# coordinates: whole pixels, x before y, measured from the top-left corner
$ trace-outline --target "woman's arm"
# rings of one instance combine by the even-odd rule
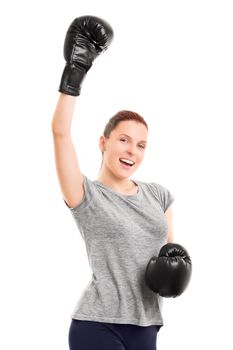
[[[71,127],[72,120],[76,101],[76,97],[62,93],[60,93],[56,107],[53,117],[52,122],[52,128],[53,134],[60,135],[70,135]]]
[[[174,241],[173,223],[173,221],[172,208],[170,207],[166,210],[165,215],[168,226],[168,234],[167,243],[173,243]]]
[[[64,48],[63,52],[66,63],[63,71],[59,88],[60,93],[52,121],[52,130],[53,134],[55,158],[57,173],[63,195],[63,198],[69,207],[75,207],[81,202],[84,194],[83,184],[84,178],[80,170],[76,154],[73,143],[71,139],[71,124],[75,106],[76,96],[80,96],[81,87],[83,80],[95,59],[98,55],[106,50],[110,44],[113,38],[113,31],[110,25],[102,19],[94,16],[81,16],[72,21],[65,36]]]
[[[74,207],[81,203],[84,194],[83,183],[83,176],[80,170],[76,153],[71,137],[71,124],[75,105],[76,97],[61,93],[59,97],[52,121],[52,129],[54,145],[54,151],[57,174],[63,198],[69,207]]]

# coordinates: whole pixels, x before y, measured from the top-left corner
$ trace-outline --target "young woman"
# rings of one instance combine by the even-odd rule
[[[82,82],[97,55],[106,50],[110,44],[113,37],[112,27],[100,17],[84,16],[75,19],[71,24],[66,35],[64,50],[66,65],[63,72],[59,89],[60,93],[52,121],[56,169],[65,205],[70,211],[85,242],[89,261],[93,274],[90,282],[83,292],[71,316],[71,323],[69,331],[69,342],[70,350],[142,350],[156,350],[157,331],[163,326],[162,309],[162,297],[150,289],[145,282],[145,269],[151,256],[158,254],[161,247],[168,242],[173,242],[172,213],[171,205],[174,199],[170,192],[163,185],[153,182],[144,182],[130,179],[143,161],[147,145],[148,127],[143,117],[135,112],[123,110],[118,112],[110,118],[99,141],[99,146],[102,153],[102,165],[97,179],[93,181],[81,172],[71,136],[71,124],[77,96],[80,95]]]

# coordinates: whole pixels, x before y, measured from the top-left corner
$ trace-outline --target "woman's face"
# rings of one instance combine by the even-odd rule
[[[103,136],[100,137],[99,145],[104,157],[103,162],[102,171],[109,171],[118,177],[124,178],[125,177],[130,177],[138,168],[143,160],[145,152],[146,145],[148,133],[146,126],[140,122],[132,121],[121,121],[117,126],[111,133],[109,139],[107,139]],[[120,158],[132,160],[135,163],[131,166],[125,165],[120,162]]]

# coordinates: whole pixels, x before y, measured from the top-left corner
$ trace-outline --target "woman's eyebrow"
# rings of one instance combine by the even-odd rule
[[[120,136],[125,136],[131,139],[132,139],[129,135],[125,134],[121,134]],[[143,140],[142,141],[138,141],[140,142],[147,143],[147,141]]]

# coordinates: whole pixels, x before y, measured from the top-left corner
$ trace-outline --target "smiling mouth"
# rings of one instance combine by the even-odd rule
[[[132,168],[130,167],[134,166],[135,163],[131,164],[127,163],[120,159],[119,160],[120,162],[124,168]]]

